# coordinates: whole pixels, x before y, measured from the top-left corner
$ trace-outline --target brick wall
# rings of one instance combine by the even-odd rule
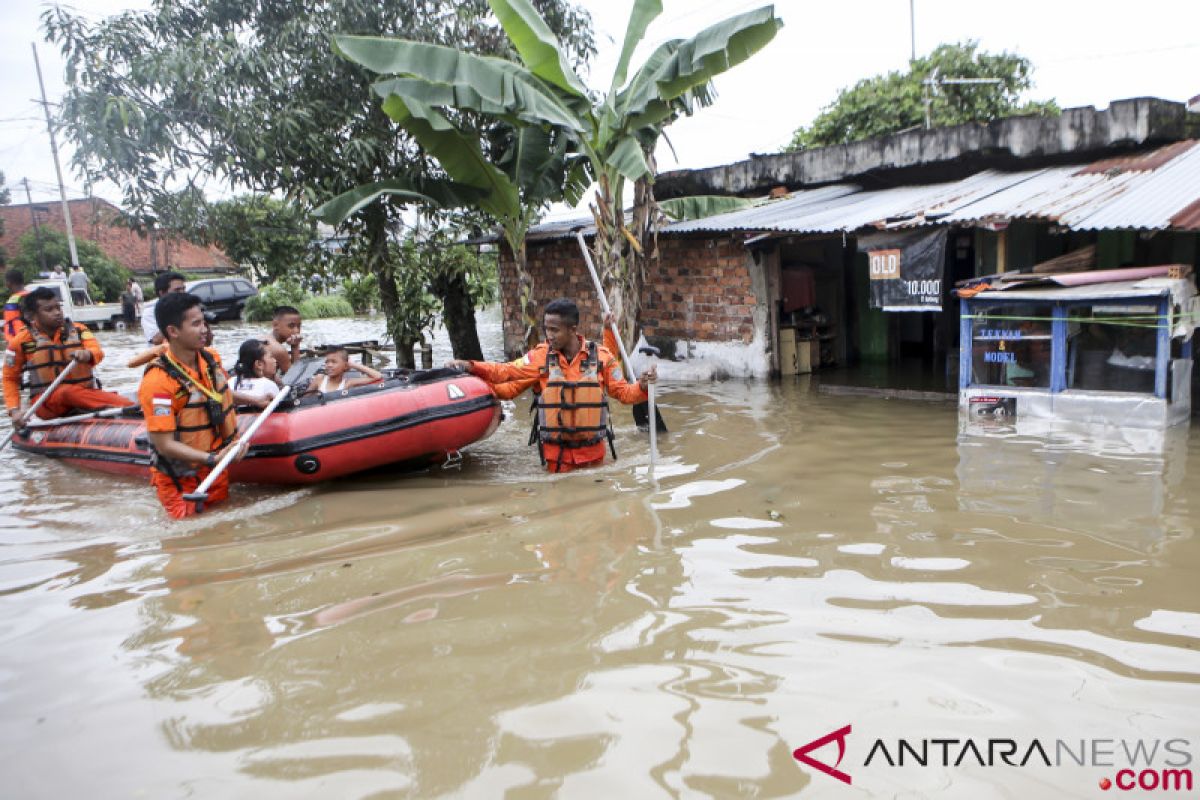
[[[659,343],[666,340],[749,343],[754,337],[753,308],[761,302],[752,289],[749,258],[740,242],[732,237],[663,237],[659,238],[659,259],[648,266],[647,280],[642,295],[642,320],[646,337]],[[574,239],[528,243],[529,270],[533,276],[535,301],[539,307],[557,297],[570,297],[580,306],[580,330],[588,337],[600,336],[601,311],[589,273]],[[522,350],[515,268],[507,253],[500,259],[500,279],[506,352],[515,353]]]
[[[104,254],[134,272],[150,273],[151,269],[150,243],[148,238],[113,223],[120,214],[119,209],[104,200],[89,198],[69,201],[73,230],[77,239],[95,242]],[[229,269],[231,265],[227,257],[216,247],[203,247],[187,241],[159,237],[157,260],[159,269],[206,270]],[[29,205],[0,206],[0,216],[4,221],[4,231],[0,243],[11,257],[16,255],[21,237],[32,228]],[[65,234],[66,229],[60,201],[36,203],[39,225]]]

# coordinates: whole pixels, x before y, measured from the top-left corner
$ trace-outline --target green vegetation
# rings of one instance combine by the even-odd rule
[[[347,299],[339,295],[319,295],[309,297],[302,301],[299,306],[302,317],[308,319],[315,319],[345,317],[354,316],[354,309]]]
[[[0,205],[7,205],[10,201],[11,196],[10,191],[7,187],[4,173],[0,170]],[[4,234],[4,221],[0,217],[0,235]],[[5,255],[2,248],[0,248],[0,258]]]
[[[131,275],[130,271],[105,255],[95,243],[87,240],[77,239],[76,244],[80,265],[90,280],[90,294],[94,301],[117,302]],[[34,231],[30,230],[21,236],[18,245],[18,253],[11,260],[13,267],[20,269],[29,281],[36,280],[41,269],[39,258],[39,243]],[[62,264],[67,266],[71,263],[67,235],[52,228],[41,227],[40,246],[47,265]]]
[[[158,228],[196,243],[216,245],[240,268],[248,270],[254,279],[264,282],[290,276],[307,276],[319,271],[323,253],[317,245],[314,219],[296,203],[259,194],[249,194],[209,203],[194,186],[173,194],[157,197],[153,201],[156,224]]]
[[[246,321],[253,322],[269,321],[272,317],[274,308],[283,305],[299,307],[308,298],[308,294],[298,279],[288,277],[265,286],[260,286],[258,294],[248,299],[243,310],[243,316]]]
[[[360,276],[353,276],[344,278],[341,285],[341,294],[349,302],[355,313],[360,314],[365,314],[380,308],[380,297],[378,279],[373,273]]]
[[[421,41],[335,34],[336,49],[347,59],[384,77],[371,87],[382,100],[382,108],[444,171],[449,181],[419,185],[403,178],[367,184],[337,197],[322,209],[330,220],[353,220],[360,209],[369,217],[377,198],[395,195],[411,201],[417,193],[429,205],[455,205],[476,209],[499,224],[517,266],[527,333],[536,320],[531,283],[525,264],[525,231],[545,201],[559,197],[576,200],[588,178],[600,184],[593,211],[598,227],[594,245],[601,275],[625,333],[632,337],[636,326],[646,255],[652,252],[659,218],[653,196],[654,150],[667,124],[713,101],[712,79],[745,60],[771,41],[782,24],[769,6],[723,20],[689,40],[673,39],[658,46],[630,78],[630,59],[652,21],[662,13],[661,0],[634,0],[621,52],[608,93],[591,95],[570,65],[571,50],[563,47],[547,20],[529,0],[488,0],[521,64],[483,58],[466,48]],[[481,118],[495,120],[507,126],[499,139],[465,123]],[[623,212],[626,182],[633,184],[633,221],[628,227]]]
[[[370,90],[372,74],[332,52],[331,35],[399,30],[416,40],[504,59],[515,55],[484,0],[429,0],[419,3],[366,0],[290,0],[286,4],[216,0],[150,0],[144,8],[101,19],[63,5],[49,6],[42,16],[45,36],[64,53],[66,85],[59,118],[74,153],[74,166],[86,180],[112,180],[124,189],[124,207],[142,220],[161,213],[168,187],[224,182],[238,190],[284,198],[307,209],[383,175],[405,179],[419,189],[441,173],[411,137],[397,133],[394,123],[379,110]],[[391,318],[398,313],[398,295],[388,237],[405,223],[404,208],[412,199],[395,195],[348,221],[345,230],[367,253],[366,268],[379,279],[382,309]],[[539,8],[573,64],[581,66],[594,51],[589,16],[564,0],[537,0]],[[498,127],[492,119],[475,116],[473,133],[481,137]],[[474,325],[473,315],[447,318],[447,325]]]
[[[895,71],[863,80],[848,89],[843,89],[829,106],[825,107],[810,126],[798,128],[785,150],[793,151],[852,142],[893,133],[924,125],[926,88],[923,82],[933,76],[942,81],[957,79],[998,79],[996,84],[940,84],[929,92],[931,125],[939,127],[1027,114],[1057,114],[1060,110],[1054,101],[1021,101],[1021,95],[1032,87],[1033,64],[1026,58],[1012,53],[994,54],[978,51],[978,42],[969,42],[941,45],[930,54],[914,60],[906,72]]]

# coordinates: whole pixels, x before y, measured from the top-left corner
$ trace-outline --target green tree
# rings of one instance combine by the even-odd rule
[[[798,128],[786,150],[793,151],[846,143],[898,132],[924,125],[927,97],[931,126],[938,127],[1029,114],[1057,114],[1060,110],[1054,101],[1022,101],[1022,95],[1032,87],[1033,64],[1026,58],[1013,53],[992,54],[978,50],[978,41],[969,41],[957,44],[942,44],[928,55],[911,62],[908,71],[896,71],[862,80],[850,88],[841,90],[833,103],[823,109],[810,126]],[[945,84],[953,79],[996,79],[999,83]],[[927,87],[924,81],[935,80],[936,87]]]
[[[169,193],[165,187],[182,183],[200,186],[214,177],[240,190],[285,197],[309,207],[382,177],[406,181],[406,193],[395,193],[348,222],[348,233],[362,240],[368,254],[367,268],[378,277],[382,306],[390,320],[401,312],[401,288],[394,282],[389,241],[402,226],[405,203],[446,200],[447,194],[414,140],[396,134],[395,126],[371,99],[369,73],[332,52],[329,37],[334,34],[383,33],[506,58],[514,55],[483,0],[429,0],[419,3],[366,0],[293,0],[285,5],[269,0],[153,0],[151,8],[96,21],[60,6],[50,7],[42,17],[47,38],[60,46],[66,59],[66,90],[59,119],[75,150],[74,165],[87,179],[110,178],[123,186],[126,207],[136,215],[151,215],[154,200]],[[536,0],[549,25],[563,38],[570,61],[581,65],[593,51],[589,16],[564,0]],[[472,319],[448,319],[446,325],[475,324]],[[480,128],[495,125],[481,118]]]
[[[10,202],[11,196],[10,190],[7,187],[4,173],[0,170],[0,205],[6,205]],[[0,217],[0,237],[4,232],[4,220]],[[3,250],[0,248],[0,255],[3,255]]]
[[[310,274],[315,271],[320,257],[316,239],[315,224],[311,216],[294,202],[264,195],[250,194],[213,202],[206,201],[202,194],[190,188],[156,203],[157,228],[194,242],[218,246],[237,266],[249,269],[259,281],[270,282],[295,273]]]
[[[336,48],[349,59],[387,77],[373,85],[387,115],[397,122],[435,159],[451,180],[484,193],[468,203],[499,222],[520,269],[524,250],[522,182],[514,179],[480,137],[460,123],[464,113],[503,120],[515,129],[514,140],[526,135],[566,137],[584,158],[599,188],[592,208],[598,229],[594,243],[605,288],[627,338],[636,332],[645,255],[652,250],[659,216],[652,192],[654,169],[652,153],[666,125],[712,100],[712,78],[738,64],[769,43],[781,25],[770,6],[727,19],[686,40],[672,39],[655,48],[641,68],[629,76],[631,57],[650,23],[662,12],[661,0],[635,0],[617,65],[607,94],[592,96],[570,66],[567,52],[529,0],[488,0],[522,63],[481,57],[458,48],[404,39],[335,35]],[[623,208],[626,183],[633,184],[633,220],[627,225]],[[545,144],[528,148],[528,155],[538,161],[547,149]]]
[[[117,302],[131,275],[130,271],[109,257],[92,241],[76,239],[77,249],[80,265],[90,281],[90,294],[95,301]],[[21,270],[28,281],[36,280],[40,271],[39,248],[45,253],[47,263],[70,264],[69,246],[65,234],[52,228],[42,227],[40,246],[33,230],[28,231],[19,239],[17,255],[12,259],[12,266]]]

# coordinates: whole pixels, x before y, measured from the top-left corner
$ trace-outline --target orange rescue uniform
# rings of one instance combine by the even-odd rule
[[[548,343],[542,343],[521,358],[508,363],[470,362],[470,371],[490,384],[497,395],[503,399],[510,399],[533,387],[539,395],[545,395],[552,371],[546,366],[550,349]],[[596,349],[597,355],[596,375],[606,396],[630,405],[646,401],[648,397],[638,384],[625,382],[619,361],[605,346]],[[567,447],[547,442],[542,444],[542,454],[548,470],[558,472],[599,463],[604,460],[606,441],[600,441],[575,447]],[[561,354],[557,354],[564,381],[581,381],[585,379],[584,368],[591,345],[579,335],[579,350],[570,362]]]
[[[28,289],[12,294],[3,307],[3,335],[6,341],[11,341],[23,330],[27,327],[22,314],[22,306],[23,298],[30,293]]]
[[[148,433],[171,433],[184,443],[206,452],[216,453],[236,436],[236,417],[227,375],[216,358],[205,359],[202,353],[198,358],[199,372],[188,365],[179,364],[188,380],[181,382],[160,366],[158,361],[147,368],[139,387],[138,398],[145,419]],[[151,467],[151,482],[163,507],[172,518],[181,519],[199,513],[195,502],[184,499],[183,495],[194,491],[212,471],[205,464],[182,465],[174,461],[176,475],[168,474],[169,465],[164,460]],[[180,420],[201,413],[204,394],[196,388],[197,384],[222,397],[223,423],[218,429],[203,425],[184,425]],[[218,476],[208,491],[207,506],[227,499],[229,490],[229,471]]]
[[[84,349],[92,354],[92,363],[73,366],[71,374],[46,400],[36,414],[43,419],[50,419],[64,415],[73,410],[92,410],[133,405],[132,401],[120,395],[95,388],[92,371],[105,357],[97,340],[87,327],[67,319],[52,336],[35,326],[25,328],[7,342],[2,376],[5,405],[10,409],[20,407],[22,373],[29,373],[31,403],[62,372],[76,350]]]

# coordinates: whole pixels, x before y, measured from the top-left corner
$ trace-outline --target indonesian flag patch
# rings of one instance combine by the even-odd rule
[[[167,394],[155,394],[152,399],[153,411],[153,416],[170,416],[172,413],[172,402],[171,395]]]
[[[5,353],[4,365],[7,367],[16,367],[16,354],[14,350],[8,349]]]

